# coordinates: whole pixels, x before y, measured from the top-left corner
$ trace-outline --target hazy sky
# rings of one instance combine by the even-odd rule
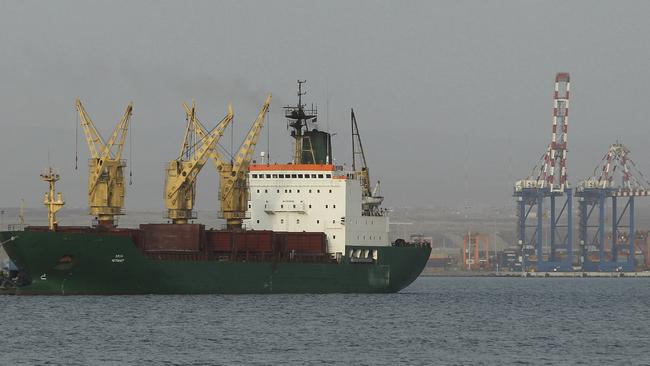
[[[270,116],[272,159],[282,163],[291,159],[291,146],[281,106],[295,103],[296,79],[308,79],[306,101],[319,105],[321,128],[338,134],[332,139],[338,163],[350,161],[349,107],[355,109],[373,179],[380,179],[388,206],[419,205],[510,205],[513,180],[527,176],[550,141],[553,77],[558,70],[572,73],[572,94],[569,128],[569,180],[574,183],[590,174],[610,144],[618,139],[629,147],[639,168],[650,174],[649,116],[650,102],[650,2],[545,1],[297,1],[167,2],[153,1],[69,2],[1,2],[0,12],[0,207],[17,206],[22,196],[29,206],[38,206],[46,186],[37,176],[49,161],[63,173],[59,187],[70,207],[85,207],[88,148],[79,130],[79,170],[74,172],[76,113],[73,100],[79,95],[101,133],[107,138],[129,101],[134,101],[133,128],[133,185],[127,191],[127,209],[162,209],[163,163],[177,156],[185,122],[181,102],[196,99],[199,118],[210,127],[225,114],[227,103],[234,103],[236,147],[269,91],[274,95]],[[213,168],[208,164],[199,178],[199,210],[216,210],[217,180]],[[266,128],[256,154],[267,149]],[[230,135],[221,140],[229,150]]]

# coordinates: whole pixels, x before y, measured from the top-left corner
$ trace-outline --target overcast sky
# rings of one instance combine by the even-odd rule
[[[100,132],[107,138],[129,101],[133,101],[133,184],[127,190],[127,209],[162,209],[163,164],[178,154],[185,121],[181,102],[196,99],[199,119],[211,127],[224,116],[229,101],[234,105],[236,147],[257,113],[268,91],[274,94],[269,120],[272,159],[282,163],[291,159],[291,144],[281,106],[295,103],[296,78],[308,80],[306,102],[318,104],[321,128],[338,134],[332,139],[338,163],[350,162],[349,107],[355,109],[373,180],[380,179],[388,206],[419,205],[510,205],[513,181],[528,175],[551,139],[553,78],[558,70],[572,73],[569,131],[569,179],[573,184],[591,174],[609,145],[618,139],[629,147],[640,170],[650,173],[649,116],[650,106],[650,1],[452,1],[271,1],[194,2],[118,1],[1,2],[0,16],[0,207],[17,206],[22,196],[29,206],[39,206],[46,186],[37,176],[49,161],[63,173],[59,186],[69,207],[85,207],[88,149],[79,130],[79,171],[74,171],[76,113],[73,100],[79,95]],[[199,210],[216,209],[217,181],[213,167],[207,164],[199,179]],[[256,153],[268,150],[266,129]],[[221,140],[229,150],[230,135]],[[124,157],[131,159],[128,144]]]

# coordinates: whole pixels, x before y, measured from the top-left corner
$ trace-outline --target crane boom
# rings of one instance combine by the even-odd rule
[[[91,156],[91,158],[99,158],[101,148],[105,145],[100,135],[96,129],[92,121],[88,115],[79,98],[76,98],[76,108],[79,114],[80,122],[84,131],[84,132]]]
[[[165,190],[165,201],[168,212],[168,216],[176,224],[182,224],[187,223],[188,219],[195,218],[193,210],[196,188],[196,179],[200,171],[207,161],[209,155],[233,118],[232,109],[229,108],[228,113],[212,131],[203,134],[195,144],[191,143],[190,139],[194,133],[199,134],[196,129],[195,105],[191,109],[185,104],[186,110],[187,126],[179,158],[168,163]]]
[[[227,163],[221,158],[221,155],[219,153],[216,148],[209,151],[209,156],[215,168],[218,172],[222,170],[223,165]],[[195,131],[199,138],[203,138],[208,135],[208,131],[196,116],[195,114],[192,114],[192,119],[194,131]],[[191,108],[184,103],[183,105],[185,109],[186,113],[191,113]],[[231,116],[233,114],[231,105],[228,105],[228,112]]]
[[[361,155],[361,160],[362,166],[360,172],[360,179],[362,187],[363,195],[368,197],[372,195],[370,185],[370,181],[369,172],[361,140],[355,115],[353,109],[351,109],[351,119],[352,141],[352,159],[353,171],[357,172],[356,165],[357,155]]]
[[[125,197],[123,169],[125,165],[121,157],[132,113],[133,104],[130,102],[107,142],[103,140],[82,104],[79,98],[76,99],[76,107],[89,149],[91,157],[89,162],[88,185],[88,197],[90,209],[90,214],[96,216],[99,225],[109,227],[114,226],[114,216],[123,214],[122,210]]]
[[[248,196],[247,185],[247,176],[248,168],[263,126],[265,117],[268,111],[272,97],[270,93],[266,99],[264,104],[235,157],[233,162],[225,162],[217,150],[213,149],[209,152],[209,156],[215,168],[220,176],[220,200],[222,217],[226,219],[228,228],[240,228],[246,212]],[[193,120],[196,133],[201,138],[207,135],[207,130],[195,116]],[[190,114],[191,108],[184,103],[185,112]],[[228,112],[232,114],[230,107]]]
[[[236,155],[232,170],[227,180],[228,184],[225,188],[222,186],[221,188],[225,195],[229,195],[233,188],[236,181],[242,179],[246,179],[247,170],[253,155],[255,147],[259,138],[264,122],[265,117],[268,111],[272,97],[273,95],[269,94],[255,121],[253,123],[245,139]]]
[[[364,215],[381,215],[382,213],[380,206],[383,202],[383,198],[380,194],[380,185],[379,180],[372,190],[371,185],[369,171],[356,119],[353,109],[351,109],[351,121],[352,143],[352,160],[353,170],[358,175],[362,191],[362,207]],[[356,165],[357,155],[361,156],[361,167],[358,171]]]

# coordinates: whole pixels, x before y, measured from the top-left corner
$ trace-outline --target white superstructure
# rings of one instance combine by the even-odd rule
[[[259,164],[249,166],[249,195],[247,218],[244,223],[248,229],[261,230],[303,232],[324,232],[327,236],[329,253],[345,253],[345,245],[372,246],[390,246],[388,231],[389,227],[388,217],[384,215],[382,210],[376,210],[371,213],[362,209],[362,187],[357,173],[345,171],[340,167],[328,164]]]

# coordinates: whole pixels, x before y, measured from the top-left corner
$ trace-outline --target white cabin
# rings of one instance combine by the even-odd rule
[[[362,208],[362,189],[356,173],[343,171],[342,167],[327,164],[258,164],[249,166],[249,196],[247,218],[244,222],[247,229],[300,232],[324,232],[327,236],[329,253],[345,253],[345,245],[370,246],[390,246],[388,217],[381,215],[364,215]]]

